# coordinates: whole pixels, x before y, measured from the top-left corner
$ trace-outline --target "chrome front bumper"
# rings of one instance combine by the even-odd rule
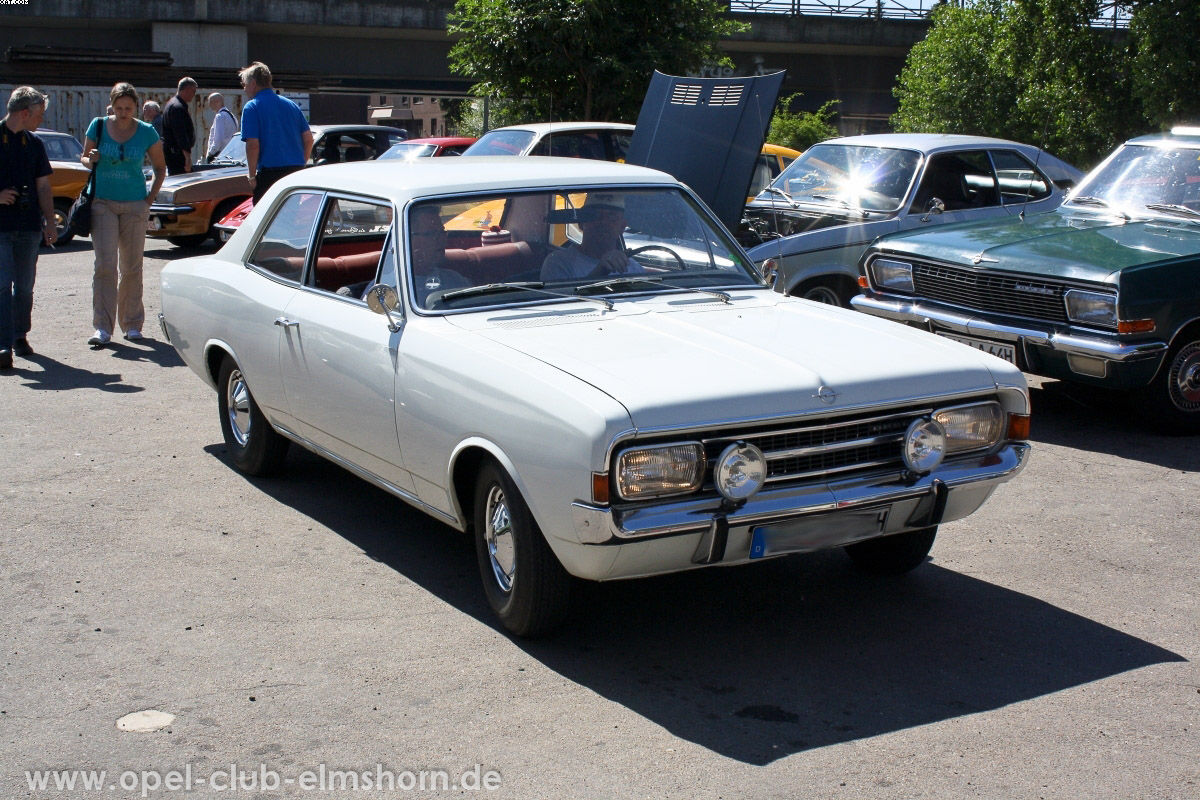
[[[1043,347],[1068,354],[1082,355],[1107,361],[1124,362],[1159,356],[1165,353],[1168,346],[1166,342],[1156,341],[1125,345],[1110,339],[1064,333],[1051,330],[997,322],[978,316],[923,304],[918,300],[913,300],[860,294],[851,299],[852,306],[862,312],[904,323],[915,323],[931,332],[935,329],[962,335],[1012,343],[1019,351],[1026,344]]]
[[[957,458],[927,475],[909,478],[897,473],[852,478],[811,485],[764,490],[738,509],[723,508],[719,497],[698,498],[634,509],[612,509],[575,502],[572,507],[578,541],[588,545],[624,545],[692,534],[702,534],[692,559],[694,564],[762,557],[783,553],[817,550],[963,518],[977,510],[997,486],[1016,476],[1026,465],[1030,448],[1026,443],[1009,443],[994,453]],[[741,543],[726,556],[725,541]]]
[[[195,211],[194,206],[188,205],[177,205],[159,204],[155,203],[150,206],[149,211],[150,215],[175,216],[191,213]]]

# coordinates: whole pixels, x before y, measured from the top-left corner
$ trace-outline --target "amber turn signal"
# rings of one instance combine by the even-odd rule
[[[863,289],[868,289],[870,288],[868,280],[865,275],[859,275],[857,281],[859,286]]]
[[[1030,415],[1008,414],[1008,428],[1006,438],[1010,440],[1028,440],[1030,433],[1030,429],[1031,419]]]
[[[1122,334],[1143,333],[1153,332],[1156,327],[1154,319],[1144,319],[1140,320],[1118,320],[1118,333]]]
[[[610,500],[609,487],[609,478],[608,473],[592,473],[592,498],[594,503],[601,504],[608,504]]]

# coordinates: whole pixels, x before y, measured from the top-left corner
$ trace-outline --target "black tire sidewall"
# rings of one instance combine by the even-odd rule
[[[239,368],[231,357],[226,357],[222,363],[218,381],[218,404],[222,433],[232,461],[237,469],[244,473],[257,476],[269,474],[277,469],[286,445],[286,439],[282,446],[275,443],[272,437],[277,437],[251,394],[249,400],[250,432],[245,445],[241,445],[234,436],[229,416],[228,389],[233,372]]]

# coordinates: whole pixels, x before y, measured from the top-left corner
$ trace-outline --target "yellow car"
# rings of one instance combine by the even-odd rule
[[[800,156],[801,152],[787,147],[766,143],[762,148],[759,158],[756,164],[749,190],[748,204],[779,175],[793,161]]]
[[[66,230],[65,223],[70,209],[87,183],[90,171],[80,163],[79,158],[82,153],[82,146],[71,134],[39,128],[36,134],[42,141],[53,171],[50,177],[53,199],[55,224],[58,231],[58,243],[65,244],[74,237]]]

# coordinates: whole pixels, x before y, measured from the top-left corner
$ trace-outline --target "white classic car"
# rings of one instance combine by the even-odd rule
[[[771,291],[731,236],[686,187],[661,172],[607,162],[572,159],[463,159],[343,165],[296,173],[277,184],[223,248],[212,255],[176,261],[162,270],[162,330],[189,366],[217,391],[220,424],[235,467],[257,476],[280,468],[289,442],[299,443],[474,538],[487,599],[505,626],[521,636],[553,629],[567,609],[571,576],[599,582],[843,546],[861,568],[888,575],[910,570],[924,561],[939,525],[968,515],[1025,466],[1030,408],[1025,380],[1013,365],[941,337]]]

